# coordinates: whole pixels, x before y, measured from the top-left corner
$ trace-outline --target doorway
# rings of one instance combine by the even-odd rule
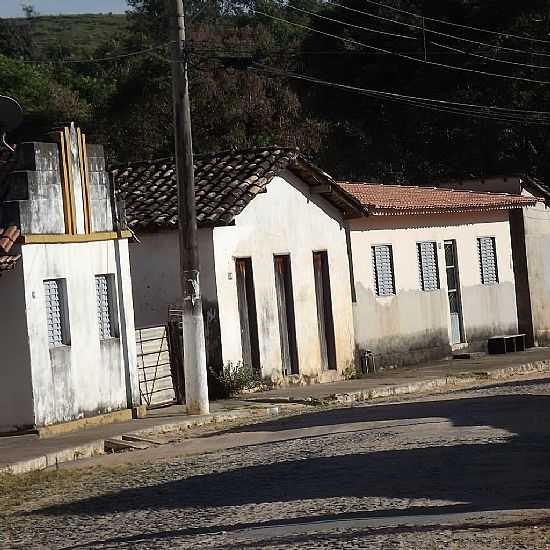
[[[297,346],[296,339],[295,316],[293,298],[292,278],[290,256],[288,255],[274,255],[274,261],[275,279],[279,326],[283,374],[299,374]]]
[[[336,357],[334,328],[331,293],[330,278],[328,260],[328,256],[327,251],[313,252],[313,262],[315,285],[318,327],[321,353],[322,370],[336,370]]]
[[[460,282],[459,271],[456,247],[456,240],[448,240],[444,242],[446,269],[448,297],[450,311],[451,333],[451,345],[462,343],[464,342],[464,333],[460,287]]]
[[[243,364],[253,369],[256,374],[261,374],[257,317],[252,264],[251,258],[236,258],[235,263],[237,293],[241,334],[241,340],[243,359]]]

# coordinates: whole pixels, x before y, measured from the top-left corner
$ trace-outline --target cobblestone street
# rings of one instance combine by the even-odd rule
[[[550,378],[537,378],[411,399],[330,410],[320,409],[309,413],[202,435],[206,453],[184,457],[186,440],[152,450],[124,455],[126,463],[116,466],[118,456],[95,459],[93,468],[69,469],[42,475],[30,481],[23,477],[0,514],[2,548],[91,548],[144,548],[395,549],[545,549],[550,546]]]

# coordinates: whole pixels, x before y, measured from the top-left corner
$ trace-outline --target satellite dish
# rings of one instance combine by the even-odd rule
[[[0,127],[1,143],[8,149],[14,152],[14,148],[9,145],[6,141],[6,133],[16,128],[21,124],[23,117],[23,112],[21,107],[16,100],[7,96],[0,96]]]
[[[23,112],[21,107],[15,99],[5,96],[0,96],[0,132],[5,133],[15,129],[21,124],[23,117]]]

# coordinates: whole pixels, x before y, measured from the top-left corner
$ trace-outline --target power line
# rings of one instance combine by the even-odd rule
[[[329,0],[324,0],[325,3],[335,6],[348,11],[364,15],[369,17],[407,27],[412,28],[432,34],[449,38],[455,40],[478,45],[497,50],[508,51],[525,55],[531,56],[535,55],[545,57],[550,57],[550,53],[535,51],[531,51],[498,45],[490,44],[486,42],[473,40],[442,32],[423,26],[421,26],[392,19],[358,9],[349,7]]]
[[[354,92],[384,100],[402,103],[435,111],[486,119],[507,123],[511,122],[525,125],[550,126],[550,112],[522,110],[463,103],[427,98],[422,98],[389,92],[368,89],[326,81],[305,75],[286,71],[263,65],[256,65],[257,69],[266,72],[330,87]]]
[[[113,61],[147,54],[169,46],[174,42],[168,42],[166,43],[157,45],[146,49],[100,58],[76,59],[71,59],[69,58],[57,60],[23,60],[24,63],[37,64],[75,64],[98,63]]]
[[[329,33],[304,25],[290,21],[286,19],[271,15],[256,9],[256,13],[268,18],[275,20],[313,32],[337,39],[341,41],[365,47],[374,51],[392,55],[415,62],[437,67],[463,72],[473,73],[510,80],[527,82],[548,85],[550,85],[550,81],[546,81],[524,77],[521,77],[496,73],[441,63],[429,60],[420,59],[404,53],[400,53],[370,45],[356,40],[345,38],[335,34]],[[312,11],[311,15],[315,15]]]
[[[517,35],[509,33],[502,33],[497,31],[465,25],[451,22],[435,18],[427,17],[417,13],[411,12],[382,3],[375,0],[362,0],[367,3],[414,17],[442,24],[464,29],[471,30],[478,32],[482,32],[503,37],[507,39],[512,38],[539,43],[550,44],[550,41],[530,37],[521,35]]]
[[[366,27],[350,23],[344,22],[316,13],[288,4],[286,7],[300,12],[315,16],[319,18],[338,23],[345,25],[349,27],[355,28],[379,34],[400,38],[404,38],[410,40],[417,40],[417,38],[405,35],[383,31],[382,30],[374,29],[370,27]],[[280,0],[273,0],[273,1],[281,3]]]
[[[545,66],[529,64],[515,62],[507,60],[503,60],[482,55],[471,52],[467,52],[457,48],[431,41],[430,43],[438,47],[443,48],[449,50],[453,52],[471,56],[499,63],[508,64],[524,67],[550,70],[550,66]]]

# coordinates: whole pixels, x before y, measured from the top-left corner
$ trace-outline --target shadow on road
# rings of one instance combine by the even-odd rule
[[[381,497],[405,499],[428,498],[468,503],[469,510],[536,508],[550,506],[550,447],[548,443],[550,404],[550,397],[535,395],[503,395],[481,398],[419,402],[335,410],[300,416],[260,425],[241,428],[237,431],[297,429],[310,426],[386,420],[446,417],[456,426],[492,426],[505,429],[516,435],[506,442],[465,444],[370,452],[368,448],[361,453],[332,457],[316,457],[286,461],[283,455],[278,463],[253,466],[172,481],[153,486],[128,489],[115,493],[43,509],[36,513],[51,515],[66,514],[93,515],[115,513],[148,508],[157,509],[231,506],[335,497]],[[414,514],[431,512],[416,510]],[[398,512],[389,509],[388,515]]]

